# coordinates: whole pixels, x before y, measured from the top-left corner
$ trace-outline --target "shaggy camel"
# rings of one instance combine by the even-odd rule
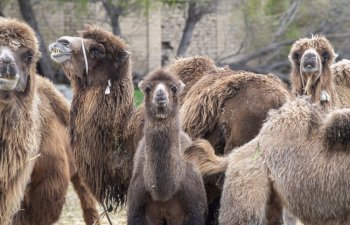
[[[290,51],[289,58],[292,65],[291,77],[292,89],[295,95],[310,95],[313,102],[320,102],[327,108],[334,106],[346,107],[350,107],[350,60],[344,60],[334,64],[334,61],[336,57],[333,46],[331,44],[324,36],[317,35],[310,38],[302,38],[294,43]]]
[[[350,223],[350,196],[348,192],[350,185],[350,160],[349,156],[350,144],[349,140],[350,126],[350,109],[337,109],[326,112],[318,105],[313,105],[307,100],[301,98],[287,103],[278,110],[271,110],[267,119],[259,133],[258,136],[226,157],[215,156],[214,150],[206,141],[199,141],[187,150],[192,160],[197,162],[203,174],[221,172],[226,169],[226,177],[223,190],[219,220],[222,225],[235,224],[282,224],[280,209],[284,207],[306,225],[344,225]]]
[[[283,86],[278,78],[272,75],[265,76],[242,71],[233,71],[227,68],[218,68],[210,59],[203,57],[195,57],[191,58],[177,60],[168,69],[187,83],[193,78],[197,81],[192,86],[184,98],[181,110],[182,126],[185,132],[189,134],[191,138],[203,138],[208,140],[214,147],[217,154],[226,154],[234,148],[242,145],[249,141],[257,135],[267,115],[268,110],[279,108],[286,100],[290,99],[289,93]],[[218,186],[222,180],[218,175],[204,177],[209,207],[209,211],[207,224],[215,224],[221,190]]]
[[[12,224],[51,224],[58,220],[64,201],[71,173],[73,185],[81,190],[77,192],[83,201],[85,199],[84,211],[86,218],[98,217],[92,196],[82,188],[86,188],[75,171],[73,158],[66,158],[70,151],[68,135],[66,128],[68,124],[69,104],[48,80],[36,75],[36,63],[40,55],[38,47],[38,42],[32,29],[25,24],[13,19],[0,18],[0,81],[0,109],[2,117],[1,128],[1,148],[0,165],[1,169],[0,182],[0,224],[9,224],[13,215],[19,209],[21,201],[24,195],[21,210],[14,216]]]
[[[115,208],[124,204],[132,172],[132,160],[138,143],[142,136],[144,119],[143,107],[135,108],[133,101],[134,88],[132,83],[131,62],[126,45],[122,39],[97,27],[87,27],[80,37],[62,37],[50,46],[52,60],[61,64],[66,76],[70,79],[73,91],[73,100],[70,115],[70,135],[72,147],[78,164],[78,170],[99,202],[103,203],[108,209]],[[181,144],[183,149],[190,144],[192,140],[182,131],[181,136]]]
[[[207,205],[204,185],[199,171],[189,162],[185,161],[180,144],[180,135],[181,127],[179,115],[179,95],[184,87],[184,84],[169,73],[160,70],[152,73],[139,83],[139,88],[144,93],[145,99],[145,115],[144,136],[140,142],[134,158],[133,174],[128,192],[127,212],[129,225],[156,224],[203,225],[205,220],[205,214]]]

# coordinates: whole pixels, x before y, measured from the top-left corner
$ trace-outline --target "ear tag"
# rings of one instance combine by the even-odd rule
[[[107,86],[105,90],[105,95],[109,95],[110,93],[111,82],[109,79],[108,82]]]

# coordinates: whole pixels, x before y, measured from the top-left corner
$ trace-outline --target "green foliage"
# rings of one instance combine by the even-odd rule
[[[289,4],[289,0],[267,0],[267,1],[264,7],[264,13],[267,15],[274,15],[279,14],[283,12],[287,9],[288,9]]]
[[[136,106],[138,106],[142,104],[143,100],[143,93],[138,89],[137,88],[134,92],[134,101]]]

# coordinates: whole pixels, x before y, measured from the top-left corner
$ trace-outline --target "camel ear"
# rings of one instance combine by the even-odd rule
[[[138,83],[138,88],[142,91],[143,91],[144,85],[144,81],[143,80]]]
[[[179,82],[178,93],[181,93],[183,90],[185,86],[185,84],[181,81]]]

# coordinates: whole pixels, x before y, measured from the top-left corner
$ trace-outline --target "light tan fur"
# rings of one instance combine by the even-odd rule
[[[350,196],[348,192],[350,185],[348,175],[350,171],[350,160],[349,156],[350,142],[348,137],[350,120],[350,109],[338,109],[332,110],[328,113],[324,111],[317,105],[313,105],[303,98],[287,103],[279,109],[270,111],[267,121],[260,131],[257,137],[245,145],[237,149],[228,156],[229,164],[225,173],[226,178],[223,189],[219,220],[221,225],[236,224],[283,224],[278,218],[271,215],[272,208],[283,206],[300,220],[304,225],[344,225],[350,223]],[[338,150],[334,151],[334,142]],[[333,135],[336,130],[339,135]]]
[[[334,78],[336,92],[337,92],[340,102],[340,106],[345,107],[350,107],[350,60],[344,59],[332,65],[331,67]]]
[[[199,139],[195,141],[185,150],[185,155],[184,155],[187,160],[193,162],[201,172],[202,175],[210,175],[219,173],[225,171],[229,162],[227,157],[223,157],[215,155],[215,151],[208,141],[203,139]]]

